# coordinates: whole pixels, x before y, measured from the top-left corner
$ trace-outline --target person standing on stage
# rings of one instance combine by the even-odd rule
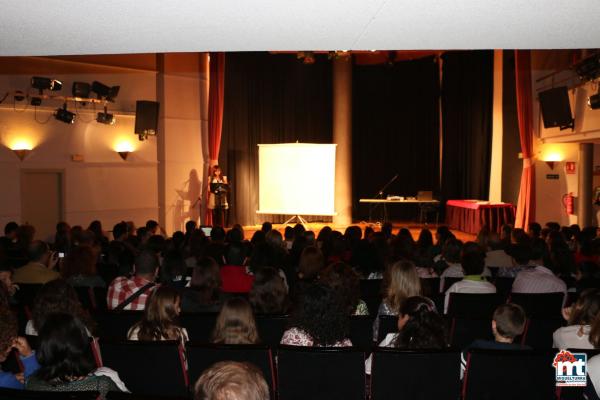
[[[213,184],[217,183],[221,184],[228,185],[227,177],[222,175],[222,171],[218,165],[212,167],[212,173],[209,177],[209,189],[208,208],[212,211],[213,225],[225,227],[226,225],[228,205],[227,198],[227,189],[222,186],[217,187],[215,191]]]

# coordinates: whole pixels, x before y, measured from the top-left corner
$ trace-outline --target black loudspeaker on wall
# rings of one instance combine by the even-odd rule
[[[574,127],[574,120],[572,116],[567,87],[563,86],[547,90],[539,93],[539,97],[543,120],[544,126],[545,128],[560,127],[561,130]]]
[[[157,134],[159,110],[159,103],[154,101],[136,101],[135,133],[139,135],[140,140],[144,140],[148,136]]]

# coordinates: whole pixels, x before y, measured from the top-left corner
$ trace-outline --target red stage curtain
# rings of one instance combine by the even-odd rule
[[[523,158],[523,168],[515,221],[515,227],[527,229],[529,223],[535,221],[535,173],[532,150],[533,144],[533,137],[532,92],[530,51],[526,50],[515,50],[515,66],[517,107],[518,121],[521,147]]]
[[[223,115],[224,93],[224,77],[225,53],[210,53],[209,57],[209,73],[208,126],[208,144],[209,148],[210,168],[209,173],[212,173],[212,166],[218,164],[219,153],[221,141]],[[212,225],[212,211],[207,209],[205,220],[205,225]],[[205,197],[208,200],[208,188]],[[209,186],[207,181],[206,188]]]

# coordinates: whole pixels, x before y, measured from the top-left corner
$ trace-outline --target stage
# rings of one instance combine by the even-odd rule
[[[393,233],[396,234],[402,228],[408,228],[410,231],[414,239],[417,240],[420,231],[424,228],[430,229],[435,238],[435,232],[438,226],[434,224],[420,224],[413,222],[392,221],[393,229]],[[348,226],[341,226],[330,223],[313,222],[305,224],[308,229],[314,231],[316,235],[324,226],[329,226],[333,229],[343,233]],[[458,239],[464,242],[469,241],[475,241],[476,235],[463,232],[456,230],[450,230],[456,237]],[[245,239],[249,240],[255,232],[261,229],[261,225],[251,225],[249,226],[244,226]],[[376,231],[380,231],[381,226],[377,224],[362,221],[352,224],[359,226],[363,230],[370,225]],[[293,226],[293,224],[289,225],[281,224],[273,224],[273,228],[278,230],[283,234],[286,226]]]

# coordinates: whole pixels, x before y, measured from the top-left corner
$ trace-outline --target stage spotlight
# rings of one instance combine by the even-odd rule
[[[89,97],[90,93],[90,84],[85,82],[74,82],[72,88],[72,94],[74,97],[87,98]]]
[[[23,92],[19,90],[14,92],[14,100],[17,101],[21,101],[25,100],[25,96]]]
[[[110,87],[101,83],[97,81],[93,81],[91,88],[91,91],[97,94],[97,99],[104,99],[108,101],[114,102],[114,100],[117,96],[119,92],[120,86],[116,86]]]
[[[65,123],[72,124],[75,122],[75,114],[67,110],[67,105],[68,104],[64,103],[63,108],[58,108],[55,113],[54,115],[55,119]]]
[[[112,125],[114,124],[116,120],[113,114],[107,113],[107,107],[104,107],[104,112],[101,112],[97,113],[97,117],[96,121],[103,124]]]
[[[39,90],[40,95],[43,94],[43,90],[47,90],[56,91],[61,90],[62,86],[62,82],[57,80],[43,77],[31,77],[31,87]]]
[[[38,97],[32,97],[30,101],[30,104],[33,106],[40,106],[42,102],[42,99]]]
[[[600,107],[600,93],[598,93],[598,94],[590,96],[588,99],[588,106],[592,109],[599,109]]]

